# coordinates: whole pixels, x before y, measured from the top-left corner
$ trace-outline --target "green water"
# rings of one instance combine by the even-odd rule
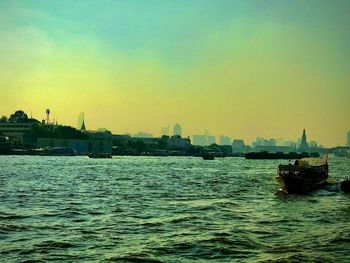
[[[115,157],[111,159],[91,159],[83,157],[0,156],[0,262],[7,262],[226,262],[350,262],[350,196],[339,191],[336,184],[308,195],[283,195],[277,192],[278,188],[274,178],[279,160],[246,160],[242,158],[218,158],[212,161],[205,161],[200,158],[176,157]],[[333,158],[329,160],[331,180],[339,180],[350,175],[350,159]]]

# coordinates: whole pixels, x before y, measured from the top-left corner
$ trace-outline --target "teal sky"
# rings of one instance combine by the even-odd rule
[[[193,55],[196,46],[205,34],[235,25],[241,26],[243,22],[247,24],[246,39],[252,31],[258,30],[266,22],[310,28],[336,38],[346,55],[346,48],[349,43],[349,15],[350,5],[349,1],[325,1],[321,0],[313,1],[279,1],[275,0],[257,1],[223,1],[200,0],[182,1],[141,1],[137,0],[125,1],[112,0],[92,1],[87,0],[67,1],[56,0],[48,1],[29,1],[1,1],[2,28],[10,30],[23,25],[36,27],[42,29],[54,40],[60,43],[64,43],[74,36],[80,36],[96,37],[105,44],[120,51],[130,53],[147,48],[156,50],[167,59],[176,62],[188,56],[188,52]]]
[[[7,115],[18,108],[34,112],[40,117],[47,107],[51,107],[61,121],[73,125],[79,112],[85,111],[90,128],[106,127],[117,133],[145,131],[157,135],[161,127],[181,122],[186,135],[197,134],[208,128],[214,135],[226,135],[251,141],[257,136],[297,138],[304,127],[311,133],[311,137],[326,145],[344,144],[346,131],[350,128],[349,120],[350,74],[350,1],[193,1],[0,1],[0,90],[6,101],[0,108],[0,114]]]

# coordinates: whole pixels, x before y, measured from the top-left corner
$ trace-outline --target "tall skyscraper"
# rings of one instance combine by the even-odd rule
[[[307,151],[309,150],[309,146],[307,142],[306,133],[304,128],[303,132],[300,145],[299,147],[299,151]]]
[[[174,128],[173,129],[173,135],[176,136],[177,135],[181,137],[182,133],[182,130],[180,125],[179,124],[175,124]]]

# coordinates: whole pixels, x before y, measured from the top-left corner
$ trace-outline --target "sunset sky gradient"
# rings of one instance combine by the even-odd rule
[[[183,135],[201,134],[206,129],[216,136],[225,135],[250,142],[258,136],[293,139],[301,136],[302,128],[306,129],[309,137],[326,146],[345,145],[345,136],[350,127],[350,1],[296,1],[222,1],[202,0],[142,1],[138,0],[118,1],[111,0],[95,1],[5,1],[0,1],[0,115],[9,115],[19,108],[39,119],[45,118],[45,109],[49,108],[60,123],[76,126],[77,117],[80,112],[85,112],[85,122],[88,129],[107,128],[116,133],[134,133],[142,131],[159,135],[161,127],[180,123],[183,129]]]

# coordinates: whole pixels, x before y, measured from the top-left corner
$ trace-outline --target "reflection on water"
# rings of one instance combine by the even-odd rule
[[[349,261],[350,219],[350,196],[342,193],[333,185],[309,195],[284,195],[277,192],[278,187],[274,180],[278,161],[250,160],[239,158],[218,158],[213,161],[205,161],[200,158],[170,157],[115,157],[111,159],[92,159],[81,157],[0,156],[0,257],[2,262],[90,261],[145,262],[190,262],[194,260],[218,262],[223,261],[278,262],[311,261],[328,262]],[[349,176],[350,159],[330,159],[330,176],[334,181]]]

